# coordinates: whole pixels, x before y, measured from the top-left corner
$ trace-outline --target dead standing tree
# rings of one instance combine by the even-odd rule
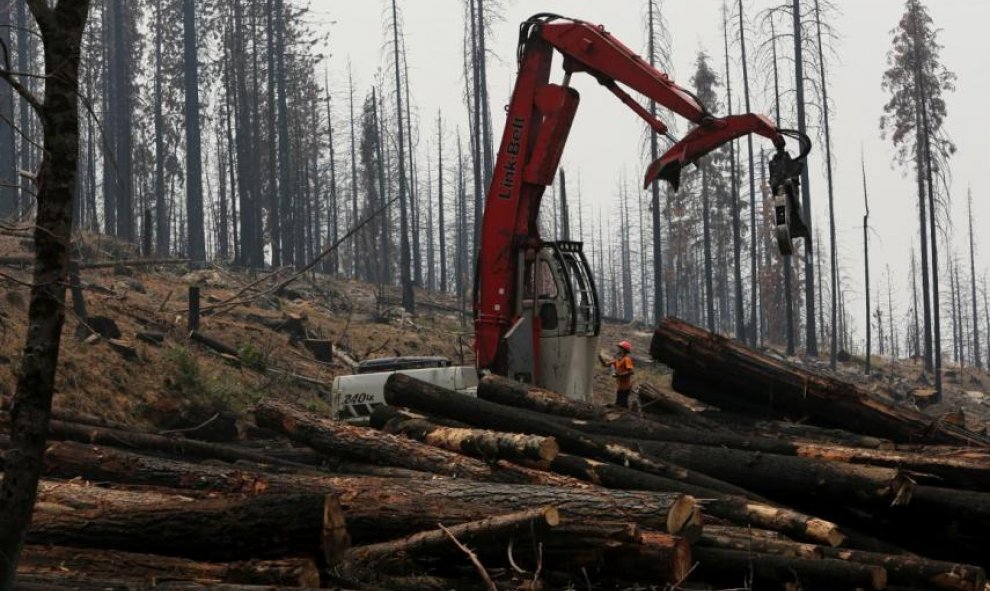
[[[11,72],[9,62],[0,63],[0,78],[13,88],[36,113],[42,125],[44,154],[38,176],[37,217],[34,235],[36,253],[28,316],[28,329],[11,410],[10,449],[4,457],[4,474],[0,493],[0,591],[13,589],[16,566],[30,522],[42,466],[42,460],[48,429],[61,334],[65,316],[64,305],[73,212],[73,199],[79,147],[78,89],[81,40],[89,10],[89,0],[60,0],[52,7],[43,0],[25,0],[39,27],[44,48],[46,85],[43,99],[26,89],[20,78]]]

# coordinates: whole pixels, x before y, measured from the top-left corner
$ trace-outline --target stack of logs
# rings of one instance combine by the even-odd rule
[[[387,405],[376,408],[367,427],[340,423],[285,401],[263,400],[253,412],[261,439],[222,444],[138,432],[89,417],[62,415],[53,424],[43,481],[17,589],[225,590],[242,591],[283,588],[334,588],[412,591],[583,588],[923,589],[985,591],[990,512],[990,444],[982,436],[934,421],[866,394],[848,383],[803,372],[682,323],[667,320],[659,329],[653,353],[674,368],[681,392],[641,387],[642,415],[580,402],[494,376],[482,378],[476,397],[454,393],[397,373],[385,385]],[[805,419],[799,425],[778,419]]]

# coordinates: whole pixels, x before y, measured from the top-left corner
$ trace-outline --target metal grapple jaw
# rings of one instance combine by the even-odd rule
[[[794,159],[785,149],[780,148],[769,163],[770,185],[773,196],[773,212],[777,245],[782,256],[789,256],[793,254],[793,240],[800,238],[806,239],[806,249],[810,249],[810,233],[802,214],[800,195],[800,178],[805,166],[804,156]]]

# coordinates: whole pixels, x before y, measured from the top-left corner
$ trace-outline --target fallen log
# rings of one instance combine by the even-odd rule
[[[178,437],[169,437],[136,431],[97,427],[56,420],[52,420],[50,424],[49,440],[65,440],[138,450],[160,452],[168,455],[221,460],[227,462],[250,462],[255,464],[305,469],[305,465],[275,458],[249,450],[224,444],[212,443]]]
[[[987,581],[985,571],[976,566],[933,560],[915,556],[905,556],[832,548],[822,548],[823,555],[827,558],[883,567],[886,571],[890,583],[907,587],[923,586],[927,588],[951,591],[983,591]]]
[[[361,563],[367,565],[385,561],[398,561],[419,553],[434,552],[440,547],[449,546],[451,542],[451,536],[464,543],[471,543],[477,538],[485,538],[486,544],[521,531],[540,533],[549,528],[556,527],[560,522],[559,512],[553,507],[540,507],[451,526],[445,530],[432,530],[418,533],[396,540],[351,548],[344,558],[345,570],[348,563]]]
[[[116,577],[112,578],[93,578],[80,576],[70,573],[36,575],[32,574],[19,575],[13,587],[14,591],[184,591],[319,591],[318,588],[308,587],[233,584],[223,583],[207,583],[192,581],[165,581],[161,582],[125,579]]]
[[[887,586],[887,571],[881,566],[867,565],[832,559],[804,558],[700,546],[694,549],[694,557],[699,563],[698,573],[707,580],[711,577],[717,577],[723,580],[737,582],[750,576],[759,581],[767,581],[779,584],[798,584],[804,587],[819,585],[826,589],[846,589],[861,588],[881,590]]]
[[[899,470],[888,468],[832,462],[797,457],[669,442],[621,440],[628,445],[634,445],[651,455],[668,458],[680,465],[709,474],[719,474],[721,478],[737,485],[780,500],[811,497],[835,500],[858,506],[884,507],[909,503],[915,486],[914,481]]]
[[[342,422],[321,418],[284,402],[269,399],[261,402],[256,406],[254,414],[259,426],[282,432],[294,441],[306,444],[320,452],[366,462],[483,481],[518,483],[532,483],[534,476],[530,473],[514,469],[509,465],[493,466],[461,454],[394,435],[381,433],[373,429],[353,426]]]
[[[654,583],[675,584],[684,580],[690,572],[693,558],[691,546],[686,539],[656,532],[643,531],[636,543],[623,542],[599,545],[596,539],[586,540],[579,539],[560,548],[551,545],[544,548],[545,562],[557,558],[563,562],[562,567],[575,570],[582,566],[596,567],[601,572],[617,580],[644,579]],[[582,560],[582,550],[586,557]],[[581,549],[582,542],[587,545]]]
[[[588,520],[636,521],[652,528],[678,534],[686,523],[692,527],[697,505],[693,497],[677,493],[632,492],[590,488],[513,485],[449,479],[418,480],[363,477],[335,477],[263,473],[142,456],[67,443],[49,446],[45,459],[49,472],[113,482],[171,488],[177,493],[192,491],[268,494],[306,493],[317,495],[338,491],[348,517],[348,529],[357,544],[389,539],[432,528],[437,523],[454,524],[481,519],[495,512],[505,513],[550,505],[556,506],[565,514]]]
[[[823,558],[824,554],[821,546],[782,539],[777,539],[746,535],[747,528],[731,528],[737,530],[735,535],[723,532],[706,531],[696,544],[701,547],[708,547],[735,550],[759,554],[774,554],[786,557],[797,558]]]
[[[559,453],[559,446],[554,438],[467,428],[448,427],[437,424],[425,418],[405,413],[391,406],[380,406],[372,413],[371,421],[372,426],[388,433],[405,436],[437,447],[483,459],[527,460],[550,461]]]
[[[237,349],[203,333],[197,330],[191,330],[188,337],[193,341],[205,346],[222,356],[231,360],[239,364],[241,360],[239,351]]]
[[[728,494],[752,496],[750,492],[715,478],[685,469],[656,457],[642,455],[626,447],[607,443],[568,427],[539,413],[462,395],[396,372],[386,382],[384,389],[386,402],[392,406],[407,407],[429,414],[452,418],[480,427],[502,431],[554,437],[565,452],[605,461],[612,461],[660,476]]]
[[[916,411],[884,401],[853,384],[807,371],[748,348],[741,344],[673,318],[667,318],[662,321],[654,336],[650,354],[656,359],[707,386],[687,393],[704,401],[711,392],[731,393],[733,398],[739,398],[769,409],[776,409],[805,416],[809,415],[832,424],[861,433],[890,438],[898,442],[918,441],[990,447],[990,438],[959,427],[930,419]]]
[[[707,514],[724,519],[736,524],[776,530],[801,539],[834,546],[840,545],[846,539],[836,524],[786,508],[754,502],[742,497],[727,495],[697,487],[692,487],[660,477],[615,464],[599,462],[561,453],[553,462],[533,465],[614,489],[656,491],[680,490],[703,500],[703,508]],[[700,526],[693,528],[685,523],[678,535],[693,541],[700,533]]]
[[[274,558],[296,555],[316,555],[332,566],[350,545],[343,527],[344,515],[336,495],[295,494],[287,495],[270,494],[238,499],[213,499],[125,508],[109,505],[89,510],[69,513],[35,512],[27,543],[36,544],[109,549],[203,560],[232,560]]]
[[[18,575],[64,574],[68,572],[86,577],[112,579],[120,576],[133,580],[153,581],[166,579],[216,583],[229,583],[294,587],[318,587],[320,583],[319,571],[315,562],[308,558],[289,558],[278,560],[255,560],[231,563],[207,563],[166,556],[130,553],[111,550],[57,546],[27,546],[22,553],[18,568]]]

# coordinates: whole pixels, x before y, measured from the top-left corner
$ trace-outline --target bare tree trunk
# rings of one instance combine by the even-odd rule
[[[746,341],[745,319],[743,301],[741,267],[741,248],[740,210],[735,151],[735,140],[729,143],[730,155],[730,182],[732,217],[734,298],[735,332],[736,340]],[[729,54],[728,11],[726,6],[723,2],[723,30],[725,57],[725,74],[727,98],[726,107],[726,113],[731,114],[733,110],[731,76]]]
[[[351,181],[351,223],[356,224],[359,217],[358,210],[358,184],[357,167],[356,144],[357,142],[355,128],[354,97],[354,86],[352,73],[349,62],[348,67],[349,91],[350,125]],[[351,278],[357,278],[358,274],[358,265],[359,251],[357,245],[357,241],[352,241],[350,250],[351,256]]]
[[[710,166],[708,162],[703,162],[701,166],[702,170],[702,187],[703,233],[705,292],[704,296],[706,315],[706,324],[710,332],[715,332],[715,321],[712,259],[709,187],[708,179]]]
[[[782,259],[784,285],[786,345],[786,354],[791,355],[795,354],[794,297],[792,276],[793,272],[793,263],[791,255],[784,255]],[[771,34],[772,62],[773,68],[775,113],[777,122],[781,121],[781,96],[779,72],[779,64],[777,50],[777,38],[775,30],[775,20],[770,18]]]
[[[333,126],[333,116],[329,81],[326,81],[327,125],[330,173],[330,179],[328,211],[329,239],[331,244],[337,244],[339,237],[339,215],[340,211],[336,169],[336,162]],[[340,272],[339,255],[336,250],[330,257],[329,266],[329,272],[335,276]]]
[[[560,190],[560,198],[561,208],[560,213],[561,229],[559,239],[567,241],[570,240],[570,231],[569,214],[566,189],[566,176],[564,168],[560,168],[559,174]]]
[[[439,283],[440,293],[447,293],[447,254],[446,241],[447,237],[445,219],[444,195],[443,188],[444,171],[443,164],[443,133],[441,113],[438,108],[437,125],[437,138],[438,160],[437,172],[438,176],[438,220],[440,271]]]
[[[872,353],[870,312],[871,308],[870,297],[869,249],[869,238],[868,234],[869,222],[869,208],[865,164],[865,159],[861,154],[861,159],[864,201],[865,210],[863,218],[863,233],[865,276],[865,283],[866,313],[865,317],[866,341],[866,351],[865,374],[869,375],[871,371],[871,357]]]
[[[36,226],[34,231],[35,261],[28,314],[28,329],[10,413],[10,448],[4,456],[4,474],[0,492],[0,590],[13,589],[16,567],[31,518],[42,468],[42,459],[46,441],[63,323],[73,209],[72,199],[79,152],[79,121],[78,110],[80,47],[89,8],[89,1],[61,2],[54,8],[39,0],[29,0],[29,7],[40,29],[44,46],[46,86],[43,101],[32,94],[5,70],[0,70],[0,78],[6,79],[36,111],[42,123],[44,152],[38,177],[45,180],[38,187]]]
[[[982,369],[983,363],[981,355],[979,325],[978,302],[976,284],[975,251],[975,247],[973,227],[972,198],[972,192],[970,188],[968,195],[968,215],[970,258],[970,271],[973,326],[973,349],[974,353],[973,358],[977,369]]]
[[[817,37],[817,43],[819,74],[819,84],[822,97],[822,123],[825,142],[826,176],[828,190],[829,212],[831,290],[831,314],[830,367],[835,370],[838,344],[837,322],[838,284],[839,280],[834,203],[831,143],[828,92],[828,83],[826,72],[825,55],[823,51],[823,41],[820,6],[819,0],[815,0],[814,8]]]
[[[184,32],[185,76],[185,109],[187,133],[186,180],[187,244],[190,261],[195,264],[205,263],[206,256],[202,183],[202,163],[199,112],[199,75],[197,34],[196,29],[196,2],[192,0],[184,0],[184,14],[183,18]]]
[[[477,98],[480,105],[481,118],[480,123],[480,134],[483,158],[483,190],[488,190],[491,182],[494,160],[492,139],[491,118],[487,82],[486,19],[484,5],[484,0],[477,0],[477,42],[478,54],[477,71],[479,80],[478,85],[480,92]]]
[[[5,219],[20,212],[21,206],[19,197],[15,155],[14,98],[14,91],[4,82],[0,87],[0,219]],[[4,48],[9,48],[12,27],[11,10],[12,4],[8,2],[0,7],[0,42]]]
[[[162,16],[163,0],[157,0],[156,5],[154,43],[155,47],[154,84],[154,112],[155,156],[155,204],[156,252],[159,257],[164,258],[168,256],[170,246],[165,198],[165,168],[164,123],[162,85],[163,34],[164,24]]]
[[[17,67],[20,72],[29,72],[35,53],[33,41],[29,27],[28,11],[26,2],[16,2],[16,20],[18,27],[16,31],[17,47]],[[18,109],[20,130],[26,137],[32,137],[32,127],[31,106],[25,101],[20,99]],[[31,179],[26,178],[20,178],[19,196],[16,204],[21,212],[32,199],[31,194],[34,190]],[[32,147],[23,135],[20,142],[20,170],[33,170]]]
[[[412,249],[413,285],[421,288],[423,283],[422,275],[421,252],[419,234],[421,229],[418,180],[415,156],[412,122],[408,63],[406,58],[405,39],[403,35],[402,44],[402,56],[406,114],[406,136],[408,140],[409,190],[410,224],[409,228],[412,240]]]
[[[651,183],[652,237],[654,286],[653,317],[655,324],[659,322],[665,314],[663,294],[664,280],[661,217],[660,188],[658,180]],[[656,44],[657,22],[661,15],[655,14],[656,10],[653,0],[648,0],[648,49],[650,66],[657,67],[657,49]],[[655,130],[650,129],[650,141],[651,161],[655,161],[660,158],[658,135]],[[656,117],[657,113],[657,104],[651,100],[649,106],[651,116]]]
[[[757,304],[758,284],[757,280],[758,274],[757,237],[759,233],[756,220],[756,209],[755,166],[753,142],[752,134],[748,134],[747,138],[749,174],[750,210],[751,269],[750,286],[750,323],[749,343],[755,346],[757,342],[757,336],[760,332],[759,311]],[[743,2],[738,0],[739,34],[744,90],[745,112],[751,112],[751,99],[744,19]]]
[[[400,71],[398,23],[396,0],[392,0],[391,4],[393,37],[393,51],[395,72],[398,149],[398,179],[400,211],[400,276],[402,292],[402,303],[405,310],[411,314],[415,314],[415,298],[411,273],[411,267],[407,194],[407,184],[405,165],[405,136],[403,128],[402,78]]]
[[[799,132],[803,134],[807,132],[806,115],[806,106],[804,92],[804,67],[801,13],[801,0],[793,0],[792,8],[794,49],[795,57],[795,81],[798,127]],[[814,250],[809,248],[810,240],[805,240],[805,266],[804,270],[805,288],[805,310],[806,318],[805,329],[806,353],[811,356],[818,356],[818,349],[815,307],[815,277]],[[803,199],[802,212],[810,235],[812,235],[810,176],[808,168],[804,167],[801,177],[801,186]]]

